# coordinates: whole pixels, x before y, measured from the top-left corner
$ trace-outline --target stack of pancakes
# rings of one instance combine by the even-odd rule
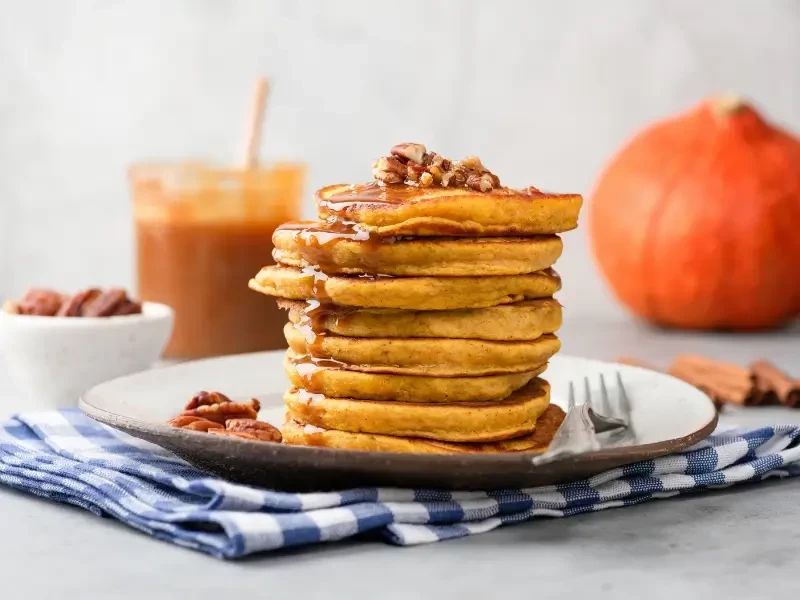
[[[550,268],[562,253],[562,240],[555,234],[575,227],[582,201],[579,195],[544,194],[533,188],[515,191],[501,186],[476,158],[451,163],[417,145],[400,145],[378,164],[391,167],[374,172],[377,181],[360,185],[336,185],[318,190],[316,198],[320,221],[285,224],[273,234],[275,266],[264,267],[250,283],[252,289],[280,298],[279,305],[288,310],[289,321],[284,330],[289,347],[284,367],[293,386],[286,394],[287,419],[282,431],[286,443],[379,451],[440,452],[542,451],[563,419],[563,411],[549,402],[549,383],[538,377],[561,345],[555,334],[561,323],[561,305],[551,297],[560,287],[560,277]]]

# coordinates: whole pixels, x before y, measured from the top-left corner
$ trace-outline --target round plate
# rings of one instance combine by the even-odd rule
[[[180,411],[191,396],[201,390],[218,390],[234,398],[258,397],[262,402],[261,418],[279,426],[283,419],[282,396],[287,384],[282,368],[283,352],[267,352],[204,360],[156,369],[108,381],[88,391],[79,402],[82,410],[90,417],[172,451],[194,465],[229,480],[268,488],[296,491],[329,490],[363,486],[418,487],[483,490],[527,487],[557,483],[600,473],[608,469],[684,449],[708,436],[716,426],[716,411],[707,396],[689,384],[663,374],[639,368],[566,356],[553,357],[544,376],[552,385],[552,400],[564,407],[569,380],[575,381],[581,391],[583,376],[588,376],[598,392],[600,372],[612,383],[618,370],[622,376],[632,407],[632,420],[637,439],[637,446],[610,448],[534,467],[530,454],[405,454],[352,451],[264,443],[171,428],[165,422]]]

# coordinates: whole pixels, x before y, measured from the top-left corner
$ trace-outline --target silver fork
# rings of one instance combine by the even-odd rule
[[[563,423],[556,433],[547,451],[533,458],[534,465],[544,464],[560,459],[613,446],[632,444],[636,439],[630,416],[630,403],[619,372],[615,375],[618,389],[616,406],[612,407],[604,377],[600,373],[600,391],[599,398],[592,395],[588,377],[584,377],[584,402],[577,405],[573,381],[569,382],[569,392],[567,412]]]

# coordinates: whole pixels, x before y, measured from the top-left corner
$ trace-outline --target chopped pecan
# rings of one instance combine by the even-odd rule
[[[467,186],[473,189],[485,192],[491,191],[494,187],[494,180],[489,172],[481,174],[473,174],[468,177],[466,183]]]
[[[422,144],[405,143],[394,146],[391,150],[391,156],[381,158],[373,164],[373,178],[387,184],[404,183],[421,187],[429,187],[435,183],[444,187],[466,187],[483,192],[488,192],[500,187],[500,179],[487,169],[477,156],[469,156],[462,160],[454,162],[434,152],[428,152]]]
[[[167,422],[174,427],[183,429],[199,431],[208,431],[211,429],[224,429],[224,425],[204,418],[199,417],[182,415],[174,418]]]
[[[456,165],[464,168],[470,171],[475,171],[482,172],[486,170],[481,161],[478,157],[474,156],[469,156],[459,161],[456,161]]]
[[[231,402],[230,398],[219,392],[211,391],[202,391],[195,394],[185,406],[185,410],[191,410],[200,406],[218,404],[229,402]]]
[[[428,171],[432,177],[435,183],[441,183],[444,175],[443,169],[437,166],[429,166]]]
[[[255,436],[258,440],[273,442],[280,442],[282,439],[280,431],[269,423],[252,419],[231,419],[226,422],[225,427],[226,431],[244,433]]]
[[[92,288],[77,293],[67,298],[62,304],[55,316],[76,317],[81,316],[84,305],[92,301],[101,294],[101,289]]]
[[[40,316],[54,316],[60,308],[63,301],[62,295],[56,291],[44,289],[39,289],[33,288],[28,291],[19,303],[19,313],[22,314]]]
[[[419,180],[420,176],[426,172],[424,166],[410,162],[406,166],[407,171],[406,175],[406,179],[409,181],[415,182]]]
[[[382,157],[377,162],[373,170],[373,176],[377,179],[386,183],[399,183],[403,181],[407,174],[407,167],[395,157]]]
[[[257,399],[252,399],[246,402],[226,402],[215,404],[205,405],[201,405],[196,408],[185,410],[181,415],[188,416],[195,416],[204,418],[219,423],[225,423],[227,420],[244,418],[247,419],[255,419],[260,409],[260,404]]]
[[[414,143],[402,143],[396,145],[391,148],[391,153],[393,156],[400,157],[417,164],[422,164],[425,155],[427,151],[425,145]]]

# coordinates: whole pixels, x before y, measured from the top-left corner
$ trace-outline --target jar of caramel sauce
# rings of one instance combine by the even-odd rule
[[[248,169],[224,169],[198,163],[137,164],[130,169],[135,225],[138,296],[141,300],[165,303],[175,309],[175,328],[164,354],[166,358],[185,359],[284,348],[286,344],[282,332],[287,317],[276,306],[273,299],[250,290],[247,283],[263,266],[272,263],[272,233],[279,224],[300,218],[305,166],[297,164],[279,164]]]

